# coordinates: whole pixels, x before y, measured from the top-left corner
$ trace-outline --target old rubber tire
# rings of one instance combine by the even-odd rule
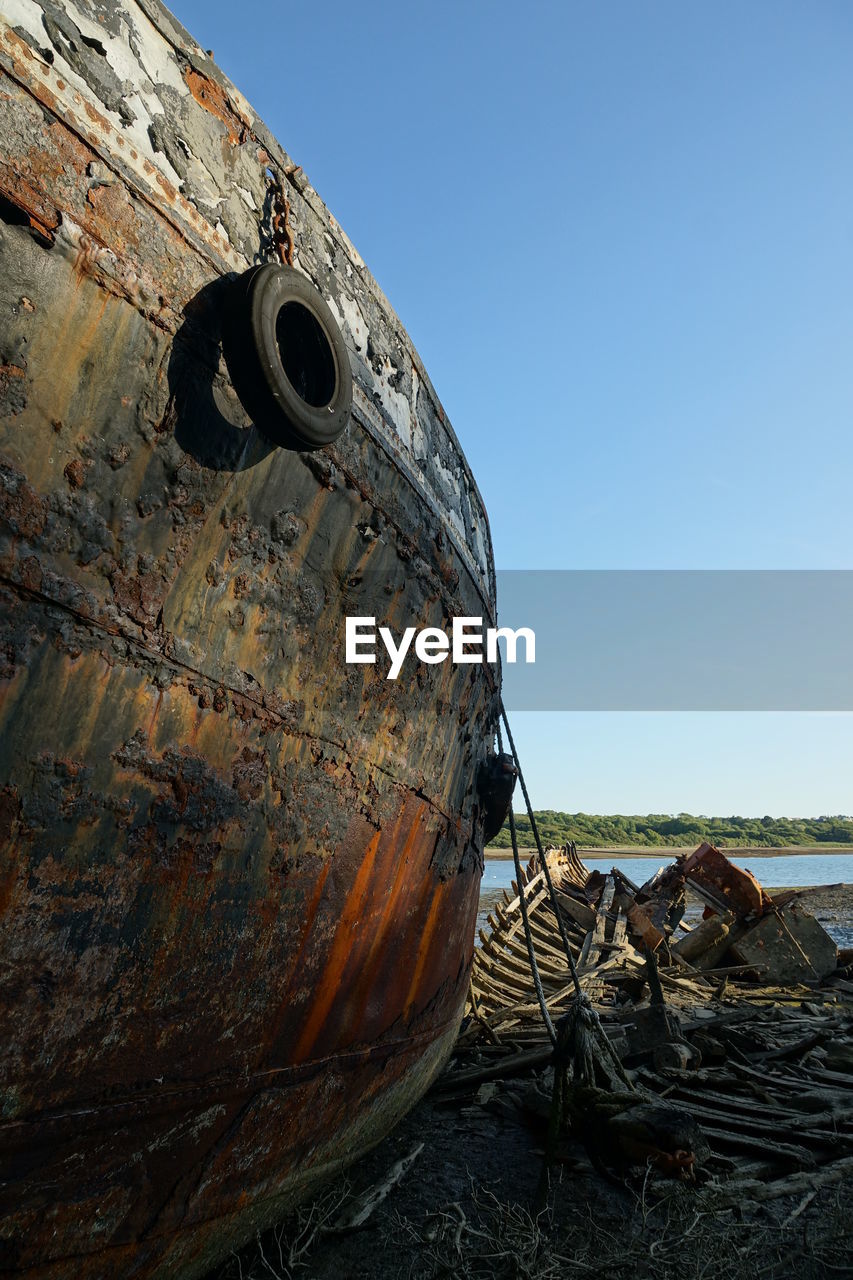
[[[347,427],[352,406],[352,373],[342,334],[325,300],[307,279],[291,267],[268,264],[247,271],[235,284],[235,301],[225,333],[225,357],[237,393],[257,428],[272,442],[285,448],[314,449],[333,443]]]

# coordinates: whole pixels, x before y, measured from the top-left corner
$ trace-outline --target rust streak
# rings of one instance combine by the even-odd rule
[[[439,921],[445,921],[448,917],[444,907],[444,901],[449,881],[436,886],[423,928],[416,962],[403,1008],[409,1013],[421,988],[422,979],[431,948],[432,938]]]
[[[291,975],[298,975],[301,969],[312,938],[312,932],[316,915],[325,893],[331,864],[327,862],[321,870],[315,883],[310,901],[305,908],[301,941],[292,966]],[[269,1044],[275,1044],[282,1019],[287,1015],[292,982],[288,982],[278,1013],[270,1029]]]
[[[311,1011],[293,1053],[293,1060],[298,1063],[303,1060],[314,1043],[338,995],[335,977],[342,972],[352,948],[353,929],[361,915],[365,898],[370,889],[374,861],[380,845],[381,832],[376,832],[365,850],[365,854],[347,901],[346,908],[341,914],[326,966],[326,979],[312,1005]]]
[[[410,821],[402,846],[396,856],[396,866],[393,880],[388,891],[386,900],[372,929],[372,936],[348,1003],[348,1021],[356,1026],[364,1023],[366,1010],[376,981],[376,969],[381,965],[389,950],[388,945],[395,923],[399,925],[401,908],[404,903],[413,878],[409,860],[417,841],[422,837],[422,830],[417,816]],[[403,809],[394,828],[394,835],[390,843],[392,849],[397,849],[397,837],[401,824],[409,815]]]
[[[190,66],[186,66],[183,72],[185,81],[194,99],[205,109],[224,123],[228,131],[229,142],[233,145],[243,143],[248,138],[248,128],[246,122],[238,115],[225,92],[217,83]]]

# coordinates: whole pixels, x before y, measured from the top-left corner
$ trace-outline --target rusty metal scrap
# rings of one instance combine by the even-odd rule
[[[769,974],[780,984],[822,980],[833,972],[838,964],[838,952],[835,944],[820,924],[797,903],[797,901],[782,907],[769,910],[754,924],[731,942],[731,954],[738,962],[747,966],[751,965]]]
[[[708,894],[714,905],[732,912],[736,918],[763,914],[771,905],[770,899],[750,872],[737,867],[727,859],[724,853],[707,843],[703,843],[684,861],[678,864],[678,873],[696,892]]]

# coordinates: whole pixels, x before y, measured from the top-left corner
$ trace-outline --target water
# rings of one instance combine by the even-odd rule
[[[777,856],[755,857],[748,854],[739,854],[731,858],[732,862],[751,871],[765,888],[800,887],[853,882],[853,854],[846,852],[820,854],[798,854],[782,857]],[[615,866],[637,885],[642,885],[658,868],[669,864],[674,858],[664,849],[654,855],[631,858],[620,857],[618,853],[607,853],[602,856],[581,855],[586,866],[606,873]],[[502,889],[509,889],[515,875],[513,859],[487,858],[482,883],[478,928],[486,928],[486,917],[498,892]],[[815,909],[814,914],[841,948],[853,946],[853,920],[840,918],[835,910]],[[693,913],[698,916],[699,907],[694,906]],[[691,911],[689,907],[685,919],[690,919]]]
[[[853,853],[843,853],[828,854],[757,857],[739,854],[730,858],[734,864],[750,870],[764,887],[801,887],[844,882],[853,884]],[[632,858],[620,857],[618,853],[593,856],[582,852],[581,857],[590,870],[597,869],[605,873],[615,866],[637,885],[642,885],[658,868],[669,864],[674,858],[665,849],[655,855]],[[496,859],[487,857],[482,884],[482,890],[508,888],[515,876],[513,859]]]

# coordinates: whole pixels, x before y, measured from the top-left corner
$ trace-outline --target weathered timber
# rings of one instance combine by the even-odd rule
[[[695,964],[711,947],[723,941],[727,949],[730,926],[734,921],[734,917],[714,914],[694,928],[683,938],[671,946],[672,953],[689,962]]]
[[[799,1166],[813,1167],[827,1161],[830,1181],[853,1145],[853,1075],[831,1068],[853,1059],[849,1004],[837,982],[780,987],[769,963],[735,963],[731,943],[780,910],[750,876],[729,878],[726,863],[715,849],[698,861],[707,864],[699,897],[716,913],[674,943],[679,911],[667,910],[668,885],[680,905],[681,861],[665,868],[632,897],[625,879],[615,873],[612,896],[606,878],[598,874],[592,894],[563,850],[546,852],[559,896],[568,882],[573,902],[596,902],[592,925],[584,934],[577,924],[570,934],[582,991],[592,1001],[613,1051],[628,1065],[639,1088],[676,1103],[701,1124],[711,1143],[715,1170],[770,1177]],[[475,959],[472,992],[483,983],[486,1004],[472,999],[471,1020],[459,1041],[458,1054],[498,1034],[510,1038],[517,1053],[533,1049],[537,1065],[551,1058],[529,970],[529,958],[521,929],[519,888],[527,898],[532,936],[549,1008],[559,1028],[560,1010],[570,1011],[576,998],[572,982],[554,991],[552,982],[561,965],[556,918],[533,859],[510,903],[499,909]],[[721,975],[727,981],[727,1006],[722,1004],[713,984]],[[746,911],[744,903],[761,904],[762,916]],[[496,1082],[498,1058],[490,1058],[488,1068]],[[489,1044],[490,1054],[509,1053],[499,1044]],[[737,910],[724,905],[729,889]],[[471,1079],[480,1079],[481,1063]],[[719,957],[723,967],[708,964]]]

